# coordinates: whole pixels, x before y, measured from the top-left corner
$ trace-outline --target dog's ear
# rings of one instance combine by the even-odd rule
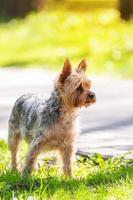
[[[78,66],[77,70],[76,70],[78,73],[85,72],[87,68],[87,64],[85,59],[83,59]]]
[[[72,67],[70,62],[68,58],[65,59],[67,60],[65,60],[63,68],[59,78],[59,81],[62,83],[64,83],[65,79],[70,75],[72,71]]]

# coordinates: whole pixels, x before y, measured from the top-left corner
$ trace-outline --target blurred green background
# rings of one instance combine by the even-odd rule
[[[12,12],[8,9],[6,10],[3,3],[5,0],[0,1],[1,8],[0,11],[1,16],[0,19],[0,67],[42,67],[50,69],[55,69],[60,68],[65,58],[68,57],[71,59],[73,64],[77,64],[81,59],[86,58],[90,67],[88,72],[95,73],[105,73],[118,74],[124,77],[133,77],[133,20],[127,17],[125,20],[121,19],[120,15],[120,2],[117,0],[102,1],[102,0],[97,1],[87,0],[78,1],[72,0],[61,1],[57,0],[37,1],[37,7],[34,3],[34,8],[30,8],[23,12],[21,12],[26,5],[24,2],[19,8],[19,12],[15,14],[12,7]],[[6,0],[6,7],[10,6],[7,2]]]

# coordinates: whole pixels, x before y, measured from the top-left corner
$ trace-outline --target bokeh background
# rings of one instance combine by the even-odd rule
[[[133,200],[133,160],[123,160],[133,158],[133,0],[26,0],[0,0],[0,199],[11,200],[24,199],[22,200],[49,199],[85,199],[128,200]],[[28,93],[36,93],[48,98],[53,87],[53,81],[61,69],[66,57],[70,58],[72,65],[77,66],[81,59],[86,58],[88,65],[88,77],[92,82],[91,90],[96,93],[97,103],[87,108],[83,108],[79,110],[79,118],[81,133],[76,142],[77,152],[78,155],[84,155],[85,159],[80,158],[75,166],[74,173],[74,179],[65,179],[60,177],[60,169],[57,170],[58,165],[55,165],[55,159],[50,160],[55,154],[46,154],[38,160],[38,166],[43,166],[30,179],[28,175],[23,180],[16,171],[11,171],[9,167],[10,157],[10,153],[7,148],[8,128],[8,121],[15,101],[22,95]],[[25,143],[21,143],[18,166],[22,166],[28,149]],[[96,156],[88,158],[86,160],[86,156],[91,154]]]
[[[51,69],[59,69],[63,62],[65,57],[69,57],[75,65],[81,58],[86,58],[90,66],[89,71],[91,73],[109,73],[122,75],[124,77],[133,77],[133,22],[132,18],[133,12],[133,0],[54,0],[6,0],[0,0],[0,67],[41,67]]]

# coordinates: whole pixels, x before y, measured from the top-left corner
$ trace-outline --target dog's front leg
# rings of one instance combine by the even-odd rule
[[[72,163],[73,151],[73,147],[70,145],[66,146],[65,146],[60,149],[60,152],[63,163],[63,169],[64,175],[69,176],[73,175],[72,174]]]

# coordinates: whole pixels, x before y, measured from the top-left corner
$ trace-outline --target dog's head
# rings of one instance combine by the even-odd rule
[[[73,71],[72,68],[71,64],[69,60],[70,59],[66,59],[62,70],[58,78],[57,82],[56,87],[59,91],[62,98],[65,104],[67,104],[73,107],[80,107],[84,106],[87,107],[96,102],[96,98],[95,93],[94,93],[90,90],[91,86],[91,82],[87,77],[85,74],[87,67],[86,61],[84,60],[81,61],[76,70]]]

